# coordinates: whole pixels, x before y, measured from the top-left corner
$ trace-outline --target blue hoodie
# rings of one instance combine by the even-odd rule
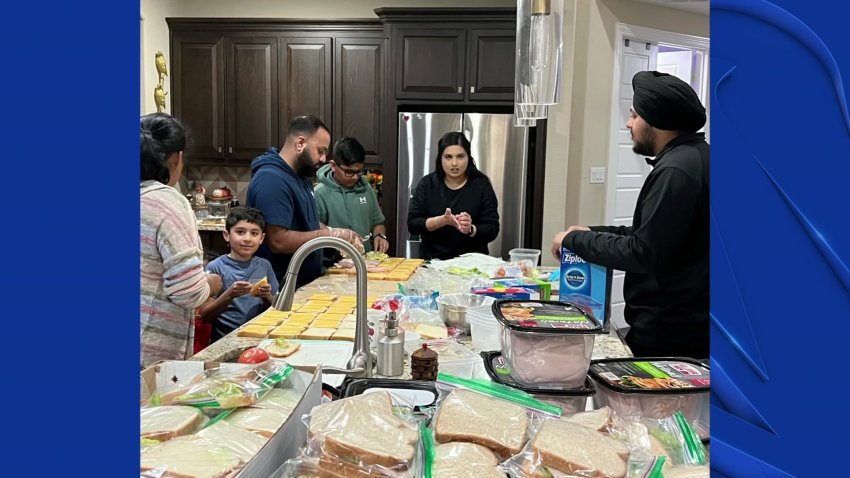
[[[247,194],[247,205],[262,210],[267,225],[279,226],[295,231],[314,231],[319,229],[319,221],[316,213],[313,186],[309,178],[298,175],[283,159],[276,148],[271,148],[251,162],[252,175]],[[322,249],[312,252],[306,259],[298,272],[297,283],[299,287],[312,281],[321,275]],[[292,258],[292,254],[274,254],[265,242],[259,248],[256,255],[270,261],[280,284]]]

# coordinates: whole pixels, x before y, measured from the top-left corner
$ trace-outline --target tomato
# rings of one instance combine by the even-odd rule
[[[239,363],[248,364],[255,364],[264,362],[270,358],[268,353],[263,349],[259,347],[255,347],[248,349],[241,354],[238,360]]]

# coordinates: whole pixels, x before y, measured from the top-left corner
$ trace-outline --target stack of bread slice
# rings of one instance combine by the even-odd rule
[[[435,418],[433,426],[436,441],[441,443],[454,442],[467,442],[479,444],[495,452],[500,458],[505,459],[520,452],[527,440],[529,423],[525,409],[513,403],[464,389],[454,389],[442,402]]]
[[[394,414],[392,400],[388,392],[376,392],[339,400],[315,407],[310,414],[308,429],[313,451],[317,454],[319,469],[342,476],[409,476],[416,452],[419,435],[417,428]]]
[[[431,470],[431,477],[450,478],[505,478],[505,474],[497,470],[499,459],[491,450],[478,444],[461,442],[449,442],[435,446],[435,455]]]

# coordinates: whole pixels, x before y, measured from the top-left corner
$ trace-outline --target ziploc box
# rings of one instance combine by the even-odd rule
[[[573,303],[598,320],[606,331],[609,329],[610,311],[610,302],[613,272],[610,268],[587,262],[575,253],[562,246],[561,253],[559,296],[559,301]]]

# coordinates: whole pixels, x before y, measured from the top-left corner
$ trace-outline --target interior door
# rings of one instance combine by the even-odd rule
[[[654,70],[656,66],[658,46],[647,42],[625,38],[620,59],[619,91],[616,101],[617,114],[611,127],[613,131],[615,145],[611,152],[611,185],[613,196],[609,195],[607,209],[608,225],[627,226],[632,225],[632,217],[639,192],[647,175],[652,170],[643,157],[633,152],[630,131],[625,127],[630,115],[633,96],[631,80],[638,71]],[[622,290],[625,272],[614,270],[613,277],[611,299],[611,325],[624,330],[628,328],[623,315],[625,305]]]

